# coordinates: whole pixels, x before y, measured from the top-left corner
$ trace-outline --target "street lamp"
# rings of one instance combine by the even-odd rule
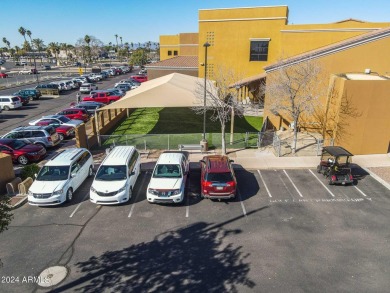
[[[234,144],[233,143],[234,131],[234,118],[235,114],[234,109],[234,102],[232,99],[231,104],[231,121],[230,138],[230,145]],[[241,89],[241,86],[237,84],[235,87],[235,88],[237,92],[237,98],[238,98],[240,87]],[[233,97],[230,98],[233,99]]]
[[[205,52],[204,71],[204,107],[203,128],[203,136],[202,141],[204,142],[208,141],[206,139],[206,91],[207,83],[206,85],[207,77],[207,48],[211,45],[207,42],[202,46],[205,48]]]

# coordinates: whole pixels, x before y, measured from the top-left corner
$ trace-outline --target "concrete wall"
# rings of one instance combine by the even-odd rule
[[[98,134],[103,135],[111,131],[127,114],[127,109],[112,109],[98,112],[97,118],[99,123],[96,123],[96,118],[92,117],[88,122],[77,127],[75,135],[76,139],[76,146],[79,147],[91,148],[98,143]]]
[[[0,164],[1,168],[0,177],[0,194],[5,194],[7,193],[6,188],[6,184],[11,181],[15,178],[15,172],[14,174],[13,164],[11,156],[6,154],[0,153]]]
[[[342,89],[341,94],[350,99],[356,109],[362,116],[354,118],[348,117],[340,117],[341,121],[348,126],[348,134],[334,143],[343,146],[354,154],[383,154],[389,152],[390,142],[390,80],[350,80],[342,79]]]

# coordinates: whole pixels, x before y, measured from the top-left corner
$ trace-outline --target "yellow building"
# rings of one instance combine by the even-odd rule
[[[176,35],[160,35],[160,61],[168,59],[179,56],[198,56],[198,33],[180,33]]]
[[[363,109],[370,112],[350,122],[352,137],[334,142],[343,145],[355,154],[384,153],[389,151],[390,132],[389,127],[390,115],[383,113],[385,109],[389,113],[389,78],[383,77],[377,79],[347,78],[345,73],[364,73],[366,69],[370,69],[370,76],[389,76],[390,68],[390,22],[369,22],[353,19],[349,19],[333,23],[321,24],[288,24],[288,6],[266,6],[258,7],[207,9],[199,9],[198,58],[200,66],[207,61],[207,78],[213,79],[218,67],[229,68],[242,78],[235,84],[240,86],[238,97],[244,101],[248,98],[255,101],[264,99],[259,88],[268,75],[282,66],[289,66],[303,61],[307,58],[314,58],[320,61],[322,66],[328,72],[327,79],[334,75],[339,76],[336,81],[340,84],[340,92],[354,92],[353,99],[358,109]],[[160,36],[161,60],[168,58],[168,52],[176,50],[179,56],[184,53],[180,34],[176,36]],[[292,117],[281,119],[270,112],[265,97],[265,114],[276,128],[288,127]],[[204,77],[204,68],[199,66],[199,77]],[[321,97],[322,104],[326,105],[326,97]],[[305,117],[306,121],[310,122],[310,117]],[[204,59],[207,49],[207,60]],[[380,113],[377,117],[372,113]],[[205,47],[206,41],[210,46]],[[358,137],[352,133],[359,133]],[[370,142],[366,142],[368,137]]]
[[[390,48],[390,27],[368,33],[312,51],[298,55],[265,67],[266,74],[269,77],[280,68],[305,62],[310,59],[315,60],[328,72],[329,80],[329,89],[334,81],[337,89],[335,101],[329,110],[336,114],[334,119],[339,120],[341,124],[348,127],[340,137],[337,127],[327,127],[325,139],[334,138],[334,144],[343,146],[355,154],[365,154],[386,153],[390,151],[390,78],[389,74],[390,64],[390,57],[388,53]],[[282,113],[271,113],[269,105],[270,97],[265,96],[264,116],[268,117],[275,129],[288,128],[292,119]],[[355,117],[349,117],[340,113],[341,103],[342,98],[347,99],[359,115]],[[301,130],[318,121],[316,117],[302,117]],[[320,101],[324,110],[327,106],[331,95],[324,95]],[[318,131],[311,126],[309,131]]]
[[[249,97],[253,99],[256,94],[255,90],[260,85],[256,82],[264,77],[265,67],[274,63],[281,59],[300,54],[345,40],[353,37],[371,32],[385,27],[389,27],[390,23],[372,23],[351,19],[334,23],[324,24],[318,24],[292,25],[288,24],[288,6],[268,6],[266,7],[226,8],[218,9],[205,9],[199,10],[199,61],[204,63],[205,53],[204,43],[208,42],[211,46],[207,50],[208,78],[213,78],[215,68],[221,66],[232,69],[240,76],[244,78],[240,92],[242,98]],[[199,77],[204,77],[204,70],[199,69]]]

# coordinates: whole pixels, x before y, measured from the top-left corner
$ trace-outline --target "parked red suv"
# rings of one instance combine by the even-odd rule
[[[66,125],[53,124],[52,121],[47,120],[43,120],[38,122],[34,125],[45,126],[50,125],[55,128],[55,130],[61,140],[71,138],[75,135],[75,131],[74,127]]]
[[[148,79],[146,75],[132,75],[131,78],[137,81],[142,83],[143,82],[148,81]]]
[[[13,161],[25,165],[31,162],[35,162],[40,160],[46,156],[46,150],[43,146],[35,144],[29,144],[22,140],[12,139],[0,139],[0,152],[7,154],[11,156]]]
[[[69,119],[80,120],[84,121],[84,122],[88,121],[90,116],[89,115],[87,111],[83,108],[68,108],[57,113],[57,115],[63,115],[69,118]]]
[[[211,156],[206,156],[200,161],[201,167],[201,198],[224,199],[235,198],[236,194],[237,183],[235,175],[231,164],[233,161],[226,156],[220,155],[209,155]]]

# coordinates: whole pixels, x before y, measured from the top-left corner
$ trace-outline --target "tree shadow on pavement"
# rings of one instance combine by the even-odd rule
[[[247,275],[250,270],[250,265],[247,259],[250,255],[243,252],[241,247],[228,242],[227,237],[235,237],[243,232],[239,229],[229,230],[222,226],[236,220],[241,217],[237,217],[221,224],[210,224],[203,222],[198,222],[184,228],[163,233],[157,236],[150,242],[142,242],[117,251],[108,251],[98,257],[94,256],[85,261],[77,263],[72,270],[79,271],[83,276],[67,284],[62,285],[51,292],[143,292],[238,292],[238,286],[253,290],[256,285]]]

